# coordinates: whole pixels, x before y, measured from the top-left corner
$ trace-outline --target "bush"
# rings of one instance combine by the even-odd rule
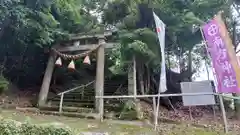
[[[51,126],[47,125],[42,126],[40,125],[35,125],[28,123],[22,123],[15,121],[11,120],[7,120],[3,119],[0,122],[0,135],[73,135],[73,134],[69,128],[59,127],[52,125]]]
[[[9,82],[8,81],[4,76],[0,75],[0,93],[1,93],[7,90],[8,88]]]

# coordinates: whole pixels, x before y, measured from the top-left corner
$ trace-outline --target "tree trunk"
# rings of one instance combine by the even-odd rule
[[[146,72],[147,80],[144,82],[146,83],[145,85],[145,89],[146,91],[144,92],[148,94],[150,90],[150,81],[151,83],[150,79],[151,81],[150,76],[150,70],[148,66],[146,64]]]
[[[134,55],[133,57],[132,62],[133,63],[129,64],[128,73],[128,91],[129,95],[133,95],[136,96],[137,94],[137,85],[136,70],[136,60]],[[139,99],[135,98],[133,100],[135,108],[134,108],[137,114],[137,118],[140,119],[144,118],[143,117],[141,109],[141,105],[140,104]]]
[[[135,63],[134,65],[135,61],[134,63],[135,59],[135,57],[133,57],[133,59],[131,63],[130,65],[129,63],[128,72],[128,95],[137,95],[136,80],[136,69],[134,67]]]
[[[179,57],[179,62],[180,68],[179,66],[180,70],[179,68],[181,74],[185,69],[185,64],[183,56],[183,50],[181,47],[179,54],[180,52]]]
[[[189,49],[188,56],[188,67],[187,72],[188,70],[189,74],[192,74],[192,49]],[[192,81],[192,75],[190,75],[189,77],[188,75],[188,79],[187,77],[188,81]]]
[[[136,59],[134,55],[133,57],[133,61],[132,59],[133,63],[133,78],[132,76],[133,82],[133,86],[134,96],[138,95],[137,94],[137,77],[136,79],[137,75],[136,72],[137,74],[136,67]],[[134,98],[135,100],[138,98]]]
[[[1,39],[4,33],[5,28],[9,25],[11,21],[10,17],[5,17],[8,18],[4,20],[3,23],[0,27],[1,28],[0,31],[0,39]]]
[[[170,54],[167,55],[168,68],[171,69],[171,63],[170,58]]]
[[[207,62],[206,61],[205,59],[205,66],[207,74],[207,75],[208,80],[210,80],[210,75]]]
[[[140,87],[140,91],[143,96],[145,93],[145,92],[144,88],[145,90],[144,85],[143,75],[144,73],[143,66],[141,62],[140,61],[137,68],[138,72],[137,71],[138,75],[138,79]]]
[[[184,57],[182,51],[181,54],[179,57],[180,61],[179,59],[180,63],[180,74],[182,79],[180,80],[185,81],[190,81],[192,80],[192,76],[194,72],[193,73],[192,64],[192,56],[191,52],[192,54],[192,49],[189,49],[188,54],[187,68],[185,65],[185,62]]]

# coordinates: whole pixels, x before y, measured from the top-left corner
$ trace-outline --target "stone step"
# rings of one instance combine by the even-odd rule
[[[64,95],[64,97],[62,98],[67,99],[77,99],[90,100],[95,100],[95,96],[91,96],[83,95],[85,96],[79,95]],[[61,99],[61,96],[56,96],[52,98],[48,98],[51,99]]]
[[[73,99],[66,99],[68,98],[65,99],[64,97],[63,102],[64,103],[68,102],[75,103],[84,103],[82,104],[87,103],[94,103],[95,101],[95,99],[77,99],[71,98]],[[107,104],[120,104],[120,101],[116,100],[109,101],[105,100],[104,103]],[[60,103],[60,98],[56,98],[49,100],[49,102],[53,102]]]
[[[86,96],[95,97],[95,93],[82,93],[84,94],[80,93],[68,93],[63,95],[65,96],[63,97],[79,97]],[[57,97],[61,97],[61,95],[56,95]]]
[[[87,108],[75,107],[71,107],[63,106],[62,109],[63,112],[71,112],[86,113],[92,113],[96,111],[92,108]],[[59,111],[59,106],[54,105],[52,106],[42,106],[41,105],[40,110],[47,111]]]
[[[60,112],[62,113],[55,111],[40,111],[41,114],[50,115],[64,116],[69,117],[85,118],[92,119],[99,119],[99,115],[96,113],[83,113],[69,112]]]
[[[79,99],[78,99],[70,98],[72,99],[65,98],[64,97],[63,102],[70,102],[75,103],[73,102],[82,103],[90,103],[88,102],[92,103],[96,100]],[[60,98],[53,98],[55,99],[51,99],[50,101],[54,101],[59,102],[60,100]]]
[[[95,103],[93,102],[87,103],[71,102],[63,102],[63,107],[68,107],[83,108],[81,107],[89,108],[93,108],[95,107]],[[122,105],[115,103],[108,104],[104,103],[104,108],[110,110],[120,110],[118,109],[122,107],[120,106]],[[52,102],[48,105],[51,106],[58,106],[56,107],[60,106],[60,102],[54,101],[49,101]]]
[[[17,107],[16,110],[24,112],[30,112],[43,114],[50,115],[54,115],[63,116],[72,117],[85,118],[94,119],[98,118],[99,115],[94,111],[90,112],[67,112],[63,110],[64,111],[60,113],[57,109],[56,111],[54,110],[44,110],[47,109],[52,109],[47,107],[45,108],[40,107],[43,109],[35,108],[21,108]],[[105,112],[104,115],[105,118],[117,119],[119,119],[115,117],[118,116],[119,116],[120,113]],[[92,110],[94,109],[84,108],[80,108],[86,110],[90,109],[88,110]],[[53,106],[52,108],[54,108]],[[123,112],[122,114],[124,114]]]
[[[87,113],[71,112],[66,112],[50,111],[41,111],[39,112],[40,114],[51,115],[63,116],[70,117],[80,118],[95,119],[99,119],[99,114],[97,113]],[[120,119],[125,120],[125,119],[132,120],[137,120],[136,114],[137,113],[133,111],[131,112],[125,113],[121,113],[121,117],[119,117],[120,113],[116,113],[112,115],[114,116],[109,115],[109,113],[105,113],[104,116],[104,118],[108,118],[118,120],[116,119]]]
[[[95,91],[89,91],[81,92],[75,91],[77,92],[74,91],[72,92],[70,92],[63,95],[83,95],[81,94],[88,95],[94,95],[95,97]],[[104,92],[104,95],[112,95],[112,92]]]
[[[95,94],[94,96],[90,96],[84,95],[85,96],[79,95],[64,95],[64,98],[63,99],[67,101],[68,100],[75,100],[79,101],[92,100],[90,101],[94,100],[95,102]],[[55,97],[50,98],[49,96],[48,100],[60,100],[61,98],[61,96],[57,96]],[[113,99],[110,101],[117,101],[119,100]],[[108,101],[110,99],[105,99],[105,101]]]
[[[91,98],[87,99],[86,98],[82,99],[78,98],[63,98],[63,102],[67,102],[78,103],[93,103],[97,100]],[[110,100],[104,100],[104,103],[109,104],[122,104],[122,102],[118,100],[114,100],[108,101]],[[51,99],[48,99],[48,102],[60,102],[61,99],[59,98],[55,98]]]
[[[65,94],[82,94],[80,93],[89,94],[95,94],[95,91],[94,90],[88,91],[90,90],[84,90],[84,92],[80,91],[73,91]]]
[[[95,97],[95,92],[90,93],[92,92],[85,92],[83,93],[79,92],[72,92],[64,94],[64,97],[67,96],[65,97],[70,96],[90,96]],[[111,93],[106,93],[105,91],[104,95],[114,95]],[[58,96],[60,97],[60,95],[55,95]]]
[[[95,96],[91,95],[64,95],[64,99],[81,99],[90,100],[88,99],[92,100],[95,100]],[[61,96],[57,95],[55,96],[50,96],[49,95],[48,100],[55,99],[61,99]]]
[[[94,102],[87,103],[75,102],[63,102],[63,106],[68,107],[81,107],[79,108],[84,107],[93,108],[95,104],[94,103]],[[50,101],[48,102],[49,106],[59,106],[60,102],[58,101]]]
[[[100,120],[100,115],[98,113],[94,112],[85,113],[83,112],[61,112],[61,113],[57,111],[52,111],[40,110],[37,108],[21,108],[17,107],[16,110],[23,112],[27,112],[27,113],[31,112],[37,114],[54,115],[58,116],[62,116],[78,118],[96,119]],[[122,117],[119,117],[120,113],[109,112],[105,112],[104,114],[104,118],[110,118],[112,123],[114,119],[115,120],[123,119],[125,120],[120,123],[118,122],[120,124],[126,123],[126,119],[133,121],[134,120],[138,120],[138,118],[136,118],[136,113],[133,111],[131,111],[127,113],[121,113]],[[160,119],[164,122],[168,121],[170,120]],[[127,121],[128,123],[131,121]],[[170,122],[172,122],[171,120]]]

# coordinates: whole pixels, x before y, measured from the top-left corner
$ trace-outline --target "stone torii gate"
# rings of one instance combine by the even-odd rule
[[[104,94],[104,73],[105,53],[105,48],[111,48],[116,44],[114,43],[106,43],[106,39],[107,39],[112,36],[112,32],[108,31],[107,31],[102,34],[92,34],[76,35],[72,36],[70,40],[66,42],[60,44],[53,47],[55,49],[59,52],[70,52],[85,51],[97,48],[97,62],[96,73],[95,92],[95,96],[103,96]],[[40,107],[45,105],[47,100],[50,85],[55,65],[56,57],[57,59],[57,54],[53,51],[51,49],[50,55],[46,69],[43,80],[40,92],[39,94],[38,105]],[[103,114],[103,99],[96,99],[95,104],[96,111],[101,114]],[[97,40],[97,42],[92,44],[86,44],[86,40],[87,41],[92,39]],[[85,44],[81,44],[82,41],[85,41]]]

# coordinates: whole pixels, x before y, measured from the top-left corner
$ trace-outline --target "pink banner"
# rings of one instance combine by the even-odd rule
[[[236,77],[235,71],[232,64],[231,65],[230,60],[228,52],[225,44],[220,34],[220,28],[216,20],[212,20],[207,24],[203,26],[203,31],[207,44],[207,48],[210,54],[210,56],[212,60],[213,67],[215,71],[217,84],[218,89],[217,87],[218,92],[223,93],[238,93],[239,91],[238,85]]]

